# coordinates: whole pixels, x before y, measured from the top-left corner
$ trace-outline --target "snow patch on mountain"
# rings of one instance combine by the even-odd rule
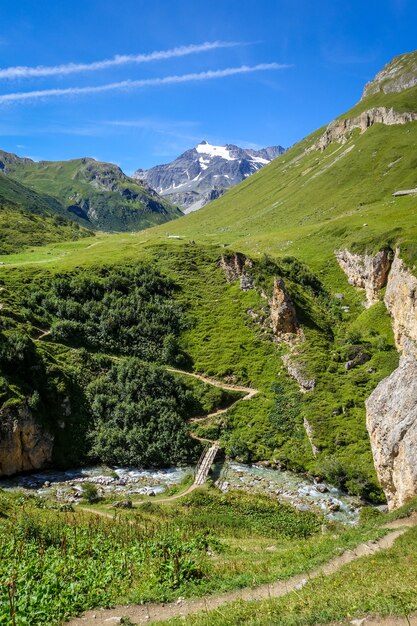
[[[234,158],[230,153],[227,146],[220,146],[212,145],[205,141],[204,141],[196,146],[196,150],[199,154],[203,154],[208,155],[211,157],[220,157],[227,160],[233,160]]]

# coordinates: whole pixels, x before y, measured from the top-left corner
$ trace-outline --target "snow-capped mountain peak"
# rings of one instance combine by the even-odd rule
[[[187,213],[198,209],[208,202],[216,198],[229,188],[240,182],[284,152],[284,148],[277,146],[270,147],[259,150],[245,149],[232,144],[227,144],[222,146],[211,144],[204,139],[196,146],[186,151],[171,163],[154,167],[148,170],[137,170],[133,176],[146,182],[160,194],[169,198],[171,202],[177,204]]]
[[[231,154],[227,146],[218,146],[210,144],[204,140],[199,144],[195,148],[198,153],[203,155],[207,155],[212,158],[216,157],[220,157],[227,160],[232,160],[235,158]]]

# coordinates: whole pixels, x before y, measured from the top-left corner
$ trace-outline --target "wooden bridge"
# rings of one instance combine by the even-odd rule
[[[198,486],[204,484],[208,476],[211,467],[215,459],[220,448],[220,447],[216,441],[211,445],[207,445],[204,450],[196,467],[195,474],[194,485]]]

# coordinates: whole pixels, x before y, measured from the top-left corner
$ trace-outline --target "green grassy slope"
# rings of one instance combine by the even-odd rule
[[[78,239],[92,234],[84,229],[65,216],[65,211],[58,201],[51,197],[43,194],[39,194],[6,176],[0,172],[0,254],[6,254],[18,251],[27,246],[38,246],[46,243]]]
[[[61,273],[84,274],[91,279],[102,267],[144,263],[173,283],[169,305],[181,312],[181,328],[174,337],[184,366],[217,378],[256,387],[260,392],[250,401],[241,401],[206,427],[206,436],[219,437],[229,456],[247,461],[269,460],[275,465],[307,471],[377,503],[384,500],[374,470],[365,421],[364,401],[379,382],[398,364],[390,320],[382,301],[365,310],[362,294],[349,285],[335,258],[334,251],[343,247],[362,252],[400,245],[403,258],[413,269],[417,259],[417,196],[393,197],[395,190],[417,187],[416,160],[417,121],[400,126],[375,125],[362,134],[356,129],[343,144],[333,143],[324,152],[308,151],[325,130],[321,128],[255,175],[198,212],[144,232],[114,235],[97,234],[93,243],[86,240],[58,243],[0,257],[1,312],[0,328],[3,345],[0,382],[0,398],[10,404],[27,401],[31,407],[42,401],[48,409],[39,418],[53,420],[56,433],[68,396],[72,405],[72,440],[65,428],[60,435],[61,464],[70,463],[63,453],[86,444],[85,432],[78,427],[89,420],[83,395],[100,368],[121,364],[134,354],[132,342],[105,348],[106,339],[129,327],[121,323],[132,294],[105,316],[102,329],[98,321],[85,345],[52,334],[40,339],[42,331],[72,317],[82,321],[83,311],[75,302],[74,289],[45,313],[44,299],[37,297],[38,310],[30,306],[35,286],[38,292],[62,281]],[[367,612],[406,614],[415,609],[416,533],[413,528],[389,551],[359,560],[327,579],[314,581],[288,598],[263,603],[226,607],[219,613],[188,618],[189,624],[314,624],[360,617]],[[369,524],[349,531],[349,542],[335,532],[288,544],[278,535],[277,551],[269,553],[270,536],[260,537],[267,556],[258,557],[260,546],[251,544],[261,505],[255,500],[256,515],[243,498],[240,503],[250,515],[251,526],[232,510],[230,496],[197,493],[162,516],[182,532],[183,528],[212,529],[231,545],[212,561],[206,576],[199,578],[210,592],[307,570],[341,547],[354,544],[351,533],[379,534],[377,513],[367,511]],[[280,358],[290,347],[274,340],[267,326],[256,322],[263,319],[275,276],[283,276],[307,339],[297,347],[297,361],[307,375],[316,378],[315,390],[303,394],[288,374]],[[68,196],[92,188],[75,163],[45,165],[44,178],[39,174],[43,164],[24,165],[26,181],[42,180],[42,189]],[[117,600],[166,600],[184,593],[201,593],[192,581],[163,593],[159,584],[148,587],[134,586],[131,596],[119,585],[119,599],[112,581],[125,581],[115,569],[107,597],[98,594],[97,587],[76,606],[77,610]],[[247,253],[254,261],[251,273],[257,289],[246,292],[240,290],[238,281],[228,283],[218,263],[221,255],[233,249]],[[392,106],[399,111],[417,111],[417,90],[413,88],[401,92],[371,95],[346,114],[349,118],[372,106]],[[147,529],[162,510],[156,504],[135,513]],[[364,352],[369,360],[347,371],[345,362]],[[217,405],[206,388],[200,402],[206,412]],[[59,606],[59,618],[74,611],[73,596]],[[314,457],[304,426],[307,418],[318,453]],[[90,569],[79,573],[81,590],[88,586]],[[134,315],[133,338],[146,329]],[[45,513],[31,512],[28,524]],[[152,577],[159,570],[155,561],[150,561]],[[92,315],[97,309],[94,303],[87,308]],[[42,519],[37,526],[43,542]],[[188,390],[198,397],[194,383]],[[259,529],[267,530],[264,517]],[[17,368],[14,353],[21,355]],[[85,288],[75,290],[84,298]],[[146,581],[153,580],[145,569]]]
[[[257,281],[270,295],[274,275],[283,274],[303,323],[307,339],[298,358],[306,362],[317,382],[314,394],[301,394],[295,381],[289,378],[280,357],[288,350],[288,346],[271,341],[271,331],[255,323],[247,313],[250,309],[263,315],[265,301],[258,291],[241,292],[237,283],[228,283],[217,263],[225,249],[215,246],[194,245],[180,241],[163,241],[139,244],[137,234],[126,239],[97,236],[94,246],[85,246],[84,242],[49,247],[13,257],[22,263],[11,264],[12,257],[6,257],[0,274],[5,290],[2,298],[14,293],[10,306],[20,311],[19,294],[25,285],[40,282],[50,284],[57,273],[72,271],[81,266],[93,268],[104,263],[118,265],[138,259],[148,262],[177,285],[176,298],[183,308],[185,327],[179,338],[181,350],[188,356],[191,369],[217,378],[253,386],[261,392],[249,402],[237,403],[220,421],[208,426],[207,436],[221,439],[228,453],[245,461],[274,459],[284,466],[322,474],[353,492],[378,500],[379,496],[365,424],[363,401],[377,383],[395,367],[397,359],[388,317],[382,305],[363,313],[358,294],[349,286],[345,291],[346,297],[343,303],[351,306],[352,314],[342,313],[342,303],[326,292],[316,293],[303,283],[303,275],[297,275],[297,266],[271,263],[271,267],[256,263],[253,271]],[[372,361],[348,372],[343,368],[349,354],[357,350],[366,350]],[[319,457],[314,459],[303,425],[303,417],[307,417],[315,432],[315,441],[321,450]]]
[[[398,190],[414,188],[417,184],[415,147],[417,139],[417,121],[403,125],[387,126],[376,124],[362,134],[356,129],[344,144],[333,143],[324,151],[307,151],[321,135],[324,129],[318,130],[262,170],[202,209],[155,233],[175,234],[200,240],[231,244],[234,248],[254,254],[270,253],[276,255],[291,254],[305,261],[314,269],[330,275],[337,271],[333,251],[344,246],[361,250],[373,250],[386,244],[399,245],[410,258],[415,259],[414,242],[416,238],[416,196],[393,198],[392,193]],[[399,94],[379,94],[361,102],[349,115],[375,104],[389,106],[401,99],[405,99],[407,110],[417,111],[417,89],[413,88]]]
[[[234,602],[209,612],[205,611],[193,616],[158,622],[159,626],[173,626],[185,624],[185,626],[301,626],[367,623],[368,617],[373,616],[369,623],[376,624],[409,624],[414,623],[417,607],[417,597],[415,592],[417,581],[416,553],[417,541],[417,531],[415,527],[407,530],[405,534],[397,539],[392,547],[375,554],[368,555],[344,566],[337,572],[311,580],[306,576],[306,584],[302,588],[278,598],[272,598],[259,602]],[[415,508],[415,502],[410,508]]]
[[[205,486],[182,499],[163,504],[156,499],[144,498],[142,503],[136,501],[133,510],[113,509],[110,501],[94,504],[94,510],[103,515],[91,515],[92,505],[88,505],[89,513],[81,506],[76,508],[42,497],[0,493],[0,554],[2,562],[0,573],[0,616],[4,625],[12,623],[8,592],[11,580],[14,584],[15,625],[55,626],[88,609],[137,603],[177,601],[179,597],[202,597],[278,580],[286,580],[297,574],[311,571],[346,549],[354,549],[361,541],[376,539],[383,533],[380,528],[362,526],[356,528],[331,525],[322,533],[322,519],[317,514],[296,511],[291,507],[263,496],[233,492],[225,495]],[[133,624],[138,622],[121,618],[121,623]],[[220,617],[208,623],[223,624]],[[114,520],[105,518],[114,514]]]
[[[150,189],[141,185],[136,181],[126,176],[117,166],[85,158],[59,162],[34,162],[29,159],[22,159],[0,150],[0,162],[4,167],[4,171],[7,175],[39,193],[53,196],[64,208],[67,216],[90,228],[111,231],[127,231],[138,230],[166,222],[182,215],[181,211],[159,196]]]

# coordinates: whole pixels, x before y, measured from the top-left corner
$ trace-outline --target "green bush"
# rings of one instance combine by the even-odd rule
[[[93,483],[85,482],[86,483],[82,483],[82,496],[84,500],[91,504],[98,502],[100,498],[99,498],[97,486]]]

